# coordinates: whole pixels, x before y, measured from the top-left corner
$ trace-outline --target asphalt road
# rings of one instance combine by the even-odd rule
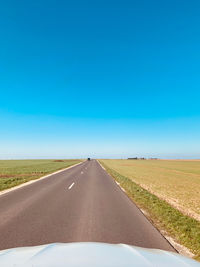
[[[100,166],[97,161],[93,160],[83,163],[67,170],[13,191],[0,195],[0,249],[4,249],[13,247],[37,245],[55,242],[95,242],[122,243],[151,248],[157,248],[171,251],[175,251],[165,239],[132,202],[109,175]]]

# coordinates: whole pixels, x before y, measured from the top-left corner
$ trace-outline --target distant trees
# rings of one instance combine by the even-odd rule
[[[132,158],[128,158],[128,160],[145,160],[147,158],[141,157],[142,158],[134,157]]]
[[[128,158],[128,160],[158,160],[158,158],[149,158],[139,157],[141,158],[137,157],[130,157],[132,158]]]

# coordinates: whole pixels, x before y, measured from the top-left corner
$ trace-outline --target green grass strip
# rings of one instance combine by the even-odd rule
[[[175,239],[177,242],[190,249],[197,257],[199,260],[200,252],[200,222],[190,217],[183,214],[165,201],[158,198],[158,197],[144,189],[130,179],[118,173],[101,162],[101,163],[105,168],[108,173],[125,189],[129,197],[141,208],[148,212],[149,216],[152,221],[158,228],[167,231],[168,235]]]
[[[35,180],[41,177],[54,172],[71,166],[81,162],[80,160],[4,160],[0,161],[0,191],[14,187],[27,182],[31,180]]]

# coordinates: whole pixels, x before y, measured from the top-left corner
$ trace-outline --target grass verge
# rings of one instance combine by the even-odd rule
[[[179,211],[171,206],[165,201],[160,199],[156,196],[152,194],[138,185],[130,179],[120,174],[114,170],[108,167],[105,163],[100,161],[103,167],[104,166],[106,170],[126,191],[128,195],[139,207],[143,209],[148,213],[151,220],[158,228],[164,230],[177,242],[186,247],[193,253],[196,255],[195,258],[198,259],[200,258],[200,222],[188,216],[184,215]]]
[[[105,160],[102,160],[107,166],[124,176],[129,178],[143,188],[160,198],[167,202],[176,209],[177,209],[182,213],[199,221],[200,221],[199,191],[200,185],[200,161],[188,160],[132,160],[109,159]]]
[[[37,179],[41,177],[59,170],[69,167],[78,163],[82,161],[78,160],[0,160],[0,191],[16,186],[29,181],[32,180]]]

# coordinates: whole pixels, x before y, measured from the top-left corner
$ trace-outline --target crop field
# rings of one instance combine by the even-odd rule
[[[132,179],[136,183],[145,189],[171,204],[174,207],[178,209],[185,214],[190,216],[200,221],[200,204],[199,200],[200,184],[200,161],[194,161],[165,160],[102,160],[108,167],[127,177]]]
[[[199,260],[200,260],[200,219],[199,206],[200,172],[200,161],[144,160],[100,160],[100,162],[111,176],[124,188],[129,197],[142,209],[145,214],[153,223],[165,236],[170,238],[174,243],[179,252],[192,256]]]
[[[80,160],[0,160],[0,190],[4,190],[31,180],[36,179],[40,177],[58,170],[69,167],[70,166],[80,162]]]

